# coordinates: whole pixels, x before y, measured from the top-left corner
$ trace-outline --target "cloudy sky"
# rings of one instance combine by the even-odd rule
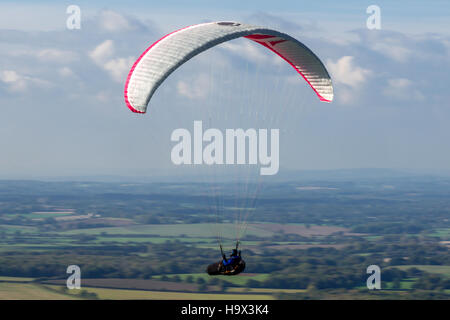
[[[178,172],[170,162],[171,132],[180,127],[191,129],[194,120],[203,120],[208,126],[220,128],[280,128],[280,169],[386,168],[450,171],[450,40],[450,1],[354,1],[332,1],[216,1],[95,1],[75,1],[81,10],[81,30],[69,30],[66,26],[68,1],[0,1],[0,178],[25,178],[88,175],[148,175]],[[127,73],[135,60],[150,44],[171,31],[192,24],[219,20],[228,20],[267,26],[292,35],[312,49],[327,66],[334,82],[335,102],[323,104],[292,68],[267,50],[244,39],[235,40],[212,49],[194,58],[169,77],[154,96],[145,115],[131,114],[123,100],[123,89]],[[369,30],[366,25],[368,5],[377,4],[381,10],[381,30]]]

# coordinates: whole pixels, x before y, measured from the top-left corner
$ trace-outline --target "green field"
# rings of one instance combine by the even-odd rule
[[[399,266],[392,266],[392,268],[397,268],[401,270],[406,270],[411,268],[415,268],[425,272],[439,274],[444,276],[450,278],[450,266],[427,265],[426,265],[403,265]]]
[[[308,291],[305,289],[282,289],[262,288],[230,288],[226,290],[228,291],[226,292],[233,293],[233,292],[240,293],[249,293],[262,294],[283,293],[304,293]]]
[[[395,290],[411,290],[413,286],[416,279],[415,278],[411,278],[411,279],[404,280],[399,283],[399,287],[397,288],[395,288],[395,284],[392,282],[382,282],[382,289]]]
[[[438,228],[433,232],[428,235],[435,237],[439,237],[442,240],[450,240],[450,228]]]
[[[27,283],[14,283],[0,282],[0,300],[20,300],[24,299],[31,300],[64,300],[77,298],[76,296],[72,297],[65,294],[50,290],[45,286],[37,284]]]
[[[162,291],[140,290],[118,289],[87,287],[80,290],[66,290],[64,286],[33,283],[28,282],[34,279],[30,278],[0,277],[0,300],[62,300],[85,299],[135,299],[182,300],[203,300],[207,299],[211,300],[270,300],[274,298],[270,293],[277,292],[269,289],[260,289],[238,290],[243,288],[234,288],[237,290],[230,290],[230,293],[201,293],[179,292]],[[91,296],[87,295],[95,294]]]
[[[20,277],[8,277],[0,276],[0,282],[30,282],[34,280],[34,278]]]
[[[37,232],[37,228],[35,227],[26,226],[10,225],[0,225],[0,232],[13,233],[19,232],[22,233],[32,233]]]
[[[106,227],[78,228],[65,231],[53,230],[44,233],[36,227],[19,227],[15,225],[0,225],[0,232],[3,231],[3,240],[0,246],[0,252],[4,253],[19,250],[23,252],[44,252],[62,247],[88,247],[94,245],[120,246],[125,245],[164,244],[168,242],[177,242],[198,248],[216,250],[218,249],[216,234],[217,224],[205,223],[179,224],[149,224],[145,225],[129,224],[119,227]],[[321,244],[322,236],[317,236],[311,241],[270,241],[271,237],[280,233],[273,231],[278,227],[303,227],[303,224],[286,224],[280,225],[274,224],[272,228],[270,223],[259,223],[248,227],[246,235],[261,238],[261,240],[250,240],[244,241],[241,247],[244,250],[248,249],[260,251],[262,240],[267,239],[264,245],[278,245]],[[231,232],[229,237],[222,240],[225,249],[234,246],[235,234]],[[235,231],[235,225],[230,223],[220,226],[221,232],[228,230]],[[111,220],[127,220],[120,218],[114,218]],[[141,256],[146,256],[145,254],[137,253]]]
[[[380,178],[377,171],[374,178],[347,180],[347,172],[343,177],[329,180],[329,172],[319,179],[310,181],[301,174],[282,182],[269,182],[262,191],[245,234],[236,235],[241,229],[232,222],[243,208],[238,208],[240,201],[252,203],[255,199],[239,192],[235,183],[224,183],[221,187],[228,196],[223,199],[222,220],[217,225],[211,211],[211,204],[216,205],[213,185],[196,182],[148,182],[143,183],[14,181],[0,180],[0,298],[35,299],[260,299],[383,299],[446,299],[444,292],[450,288],[450,197],[450,179],[417,177],[393,178],[390,172]],[[222,240],[224,254],[228,256],[238,237],[241,241],[240,248],[247,265],[245,272],[233,277],[207,275],[204,270],[208,265],[221,259],[217,230],[228,237]],[[377,293],[366,289],[367,266],[377,264],[382,270],[382,290]],[[66,290],[67,265],[77,264],[82,270],[82,290]],[[385,189],[382,185],[393,185],[395,189]],[[415,267],[423,272],[407,271]],[[399,268],[388,273],[388,268]]]
[[[202,223],[196,224],[175,224],[163,225],[165,224],[157,225],[138,225],[119,227],[96,228],[84,229],[79,229],[60,232],[59,235],[77,235],[81,234],[92,235],[110,234],[115,235],[160,235],[176,237],[195,237],[214,238],[216,235],[217,228],[216,224]],[[248,227],[246,234],[249,235],[256,235],[262,237],[269,237],[273,235],[273,232]],[[235,230],[235,225],[230,223],[230,224],[220,224],[220,230],[224,233],[228,230]],[[230,239],[234,239],[234,232],[230,237]]]
[[[226,293],[222,294],[210,293],[199,293],[177,292],[157,291],[135,290],[119,289],[97,288],[92,288],[91,287],[82,289],[89,293],[95,293],[99,299],[124,300],[149,299],[164,300],[271,300],[274,298],[269,294],[248,294]],[[76,290],[68,291],[71,296],[77,297],[80,293],[76,292]],[[59,286],[48,285],[48,287],[57,289]]]
[[[140,299],[161,300],[271,300],[274,298],[269,294],[257,294],[215,293],[201,293],[179,292],[155,291],[134,290],[116,289],[92,288],[86,288],[85,290],[90,293],[95,293],[99,299],[124,300],[136,300]],[[70,292],[70,294],[76,297],[79,294]]]
[[[242,274],[235,276],[211,276],[205,273],[192,273],[190,274],[173,274],[168,277],[178,276],[182,281],[186,281],[187,277],[192,277],[192,281],[195,282],[200,278],[206,281],[210,280],[213,278],[226,281],[233,284],[238,285],[245,285],[248,280],[264,281],[271,275],[267,273],[255,274]],[[164,276],[154,276],[153,279],[160,279]]]
[[[217,247],[217,243],[213,239],[201,238],[187,237],[183,238],[169,237],[150,237],[152,236],[146,237],[128,237],[124,236],[120,237],[113,237],[99,236],[92,242],[99,243],[148,243],[159,244],[164,243],[168,241],[172,241],[176,240],[185,243],[193,243],[204,244]]]

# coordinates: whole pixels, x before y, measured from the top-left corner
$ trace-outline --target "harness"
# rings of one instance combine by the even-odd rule
[[[236,262],[239,262],[241,258],[240,256],[240,252],[239,251],[239,255],[233,255],[228,259],[226,259],[221,244],[220,243],[220,247],[221,253],[222,255],[225,259],[222,260],[222,265],[225,266],[230,266],[230,264],[233,268],[234,269],[237,267]],[[236,252],[237,252],[239,244],[239,242],[237,242],[236,245]]]
[[[236,256],[231,256],[230,259],[226,260],[224,258],[223,263],[224,264],[222,265],[227,266],[234,263],[237,259],[238,261],[238,257]]]

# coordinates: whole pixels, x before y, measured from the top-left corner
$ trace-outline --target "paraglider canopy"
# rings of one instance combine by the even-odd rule
[[[210,22],[186,27],[168,34],[154,43],[144,51],[131,68],[126,81],[124,93],[126,104],[131,111],[139,113],[145,113],[151,97],[164,80],[175,70],[184,63],[196,55],[221,43],[243,37],[258,43],[277,54],[288,63],[302,76],[315,92],[321,101],[329,102],[333,101],[333,89],[331,79],[325,67],[318,57],[306,46],[294,38],[284,33],[263,27],[248,25],[236,22]]]

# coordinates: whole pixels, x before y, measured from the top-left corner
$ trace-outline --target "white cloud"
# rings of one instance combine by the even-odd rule
[[[106,31],[114,32],[119,31],[124,31],[133,30],[134,28],[128,20],[122,15],[116,12],[110,10],[106,10],[106,11],[101,12],[99,18],[99,24],[102,29]]]
[[[99,65],[103,65],[114,53],[114,42],[111,40],[105,40],[105,41],[98,45],[94,50],[89,53],[90,58],[97,64]]]
[[[395,79],[389,79],[388,82],[390,86],[399,89],[404,89],[410,87],[412,83],[412,81],[408,79],[402,78],[397,78]]]
[[[69,77],[75,74],[73,72],[69,67],[63,67],[59,69],[58,72],[61,76],[65,77]]]
[[[29,59],[29,57],[36,58],[41,62],[60,63],[70,63],[74,61],[79,60],[79,55],[75,52],[67,50],[62,50],[54,48],[47,48],[39,50],[36,48],[37,44],[28,44],[28,46],[21,48],[17,48],[5,50],[4,54],[10,57],[16,58],[21,57]]]
[[[30,84],[37,86],[41,88],[49,88],[52,84],[48,81],[33,77],[20,74],[13,70],[3,70],[0,74],[0,81],[8,85],[8,89],[12,91],[25,91]]]
[[[442,42],[445,47],[447,51],[447,57],[450,58],[450,39],[443,39]]]
[[[423,100],[424,98],[423,94],[418,90],[414,88],[414,84],[411,80],[404,78],[396,78],[392,79],[388,79],[388,85],[383,91],[383,95],[399,100]]]
[[[327,67],[331,74],[332,78],[335,83],[341,83],[351,87],[355,88],[363,84],[372,73],[371,70],[365,69],[355,65],[353,61],[354,57],[350,56],[345,56],[334,62],[331,60],[327,60]]]
[[[110,99],[111,94],[107,92],[104,91],[100,91],[100,92],[95,95],[97,96],[95,96],[98,101],[104,103],[108,102]]]
[[[1,80],[6,83],[11,83],[18,82],[21,78],[17,73],[17,72],[9,70],[4,70],[1,75]]]
[[[37,53],[37,57],[42,61],[45,61],[61,63],[69,63],[78,59],[78,55],[74,52],[65,50],[61,50],[52,48],[51,48],[41,50]]]
[[[274,63],[277,59],[272,59],[272,53],[267,51],[258,44],[253,43],[246,39],[242,42],[226,42],[220,45],[222,46],[220,47],[231,53],[255,63]]]
[[[199,74],[196,78],[189,82],[183,81],[179,81],[177,85],[177,90],[179,94],[190,99],[202,99],[208,96],[209,88],[210,83],[209,78],[206,74]]]
[[[113,79],[118,82],[122,82],[124,81],[126,76],[134,62],[135,58],[133,57],[129,57],[127,58],[120,58],[112,59],[106,62],[103,66],[104,69],[109,72]]]
[[[327,68],[331,75],[335,88],[336,101],[342,104],[351,104],[358,100],[358,98],[362,93],[360,92],[361,87],[371,75],[373,71],[357,66],[354,62],[354,56],[343,56],[335,62],[331,60],[327,60]]]
[[[116,58],[112,58],[115,50],[114,46],[114,42],[111,40],[106,40],[97,46],[94,50],[89,53],[89,55],[94,62],[110,74],[113,79],[118,82],[123,82],[124,78],[131,67],[135,59],[134,57],[130,57],[124,58],[120,57]]]
[[[419,42],[424,41],[420,37],[403,34],[393,31],[370,32],[369,30],[359,31],[355,34],[357,34],[361,43],[367,48],[372,51],[382,55],[390,60],[397,62],[404,63],[418,56],[417,53],[421,51],[420,56],[426,51],[433,51],[431,50],[422,50],[422,48],[426,48],[428,46],[424,46]],[[427,37],[425,41],[428,41],[432,38]]]
[[[342,104],[351,104],[354,102],[355,98],[355,92],[352,90],[348,88],[340,88],[338,92],[337,93],[337,100]]]
[[[384,42],[374,43],[371,47],[372,49],[398,62],[406,62],[409,58],[412,52],[408,49],[398,44],[393,43],[392,41],[390,41],[383,43]]]

